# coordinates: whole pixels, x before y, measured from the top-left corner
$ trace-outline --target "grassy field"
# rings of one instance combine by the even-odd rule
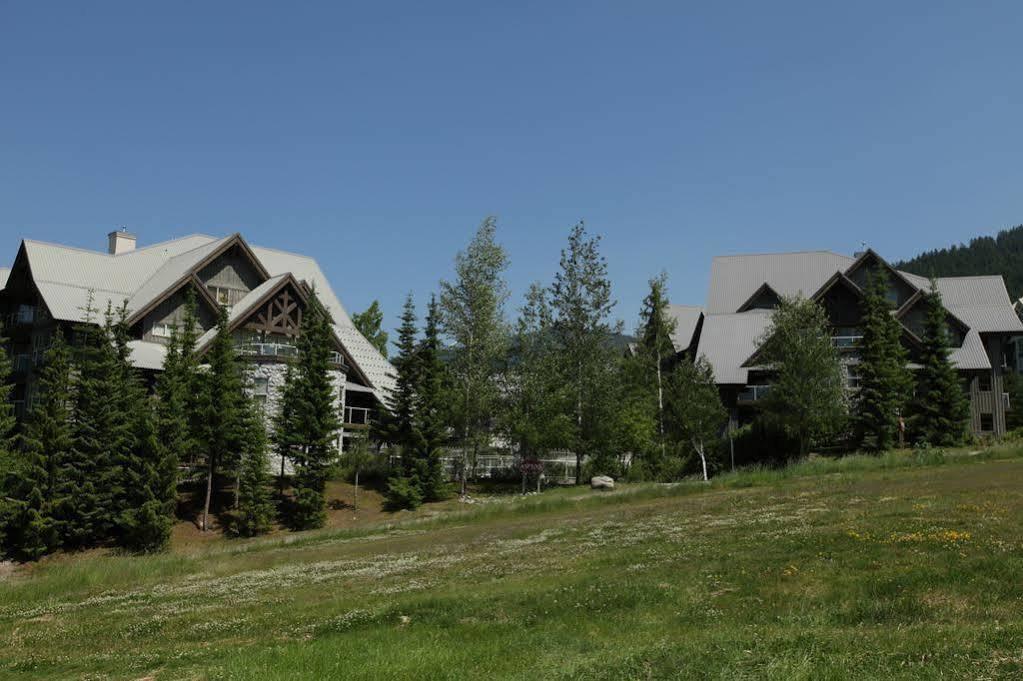
[[[1023,674],[1023,457],[1014,448],[945,455],[933,453],[811,461],[782,471],[755,471],[723,476],[711,484],[631,485],[611,494],[569,489],[393,523],[232,542],[209,542],[192,550],[142,558],[95,554],[52,559],[28,568],[7,566],[0,578],[0,676],[14,678],[290,679],[295,678],[417,679],[498,677],[529,679],[714,678],[824,679],[833,678],[1020,678]]]

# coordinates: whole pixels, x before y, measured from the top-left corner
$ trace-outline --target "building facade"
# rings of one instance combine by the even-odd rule
[[[70,338],[76,326],[85,321],[89,306],[100,311],[88,322],[99,323],[109,303],[115,308],[127,305],[133,365],[150,376],[161,370],[172,329],[182,325],[189,291],[194,295],[201,335],[195,347],[200,357],[209,350],[216,333],[216,323],[220,307],[227,308],[229,324],[239,354],[250,363],[253,394],[269,416],[275,411],[287,366],[297,354],[296,340],[303,315],[313,290],[332,318],[335,348],[331,370],[337,389],[337,407],[345,427],[340,438],[367,427],[374,414],[384,403],[393,385],[393,369],[387,360],[357,330],[316,261],[308,256],[250,245],[239,233],[220,238],[197,234],[136,249],[136,236],[123,232],[111,232],[105,253],[28,240],[22,241],[11,267],[0,271],[0,309],[14,369],[14,403],[17,416],[24,419],[37,394],[37,379],[42,357],[58,327]]]
[[[755,416],[757,403],[770,389],[770,373],[756,362],[759,346],[782,296],[802,295],[821,304],[829,317],[833,342],[839,349],[849,391],[857,390],[858,341],[861,337],[860,305],[870,270],[880,268],[887,276],[888,298],[902,327],[902,342],[909,354],[912,369],[919,354],[925,317],[924,296],[930,289],[930,279],[896,270],[872,250],[850,257],[826,251],[728,256],[714,258],[707,304],[696,315],[691,308],[671,307],[683,339],[677,342],[708,358],[734,425],[750,421]],[[1013,339],[1023,334],[1023,325],[1013,308],[1002,276],[942,277],[934,280],[947,312],[952,364],[958,369],[970,401],[972,431],[979,435],[1000,435],[1006,432],[1006,412],[1010,405],[1003,381],[1011,361]]]

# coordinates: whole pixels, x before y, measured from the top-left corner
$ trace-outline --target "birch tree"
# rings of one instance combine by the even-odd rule
[[[698,456],[701,463],[703,481],[709,480],[707,447],[719,440],[728,415],[722,404],[711,365],[702,354],[695,362],[680,362],[672,372],[668,379],[666,419],[669,431],[675,441],[682,447],[689,448]]]
[[[474,470],[481,449],[489,447],[494,426],[494,416],[500,395],[497,386],[501,360],[505,352],[507,332],[503,309],[509,294],[503,275],[509,263],[505,250],[495,241],[496,219],[488,216],[482,223],[465,251],[458,253],[455,260],[455,281],[441,281],[441,329],[452,343],[451,370],[458,393],[452,408],[460,431],[463,455],[462,494],[466,492],[467,475]]]

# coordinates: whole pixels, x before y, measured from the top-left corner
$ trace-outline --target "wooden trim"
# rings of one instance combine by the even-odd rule
[[[845,270],[844,275],[849,276],[855,271],[859,269],[867,259],[872,256],[878,260],[888,271],[909,287],[912,291],[917,292],[923,290],[914,284],[903,274],[892,266],[882,257],[872,249],[869,248],[864,252]]]
[[[750,310],[752,304],[760,295],[766,291],[770,291],[780,302],[782,296],[770,286],[769,283],[765,282],[737,309],[736,313],[742,313]]]

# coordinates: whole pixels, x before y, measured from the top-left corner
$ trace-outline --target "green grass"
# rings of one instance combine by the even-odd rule
[[[326,531],[214,544],[188,552],[139,558],[95,553],[54,559],[10,573],[0,581],[0,676],[15,678],[291,679],[295,678],[414,679],[499,677],[529,679],[712,678],[1019,678],[1023,669],[1023,450],[1005,446],[981,451],[931,452],[810,460],[779,470],[751,470],[720,476],[709,484],[629,485],[609,494],[571,487],[528,498],[504,499],[435,517],[355,530]]]

